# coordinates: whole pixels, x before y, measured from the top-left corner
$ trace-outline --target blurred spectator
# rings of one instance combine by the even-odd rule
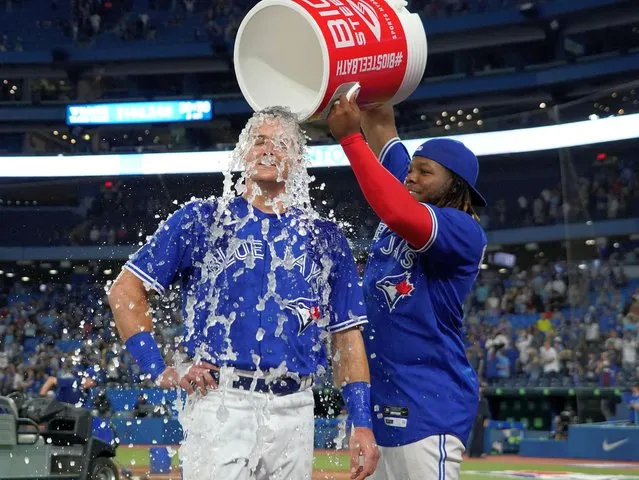
[[[140,394],[137,399],[132,412],[134,417],[139,418],[143,418],[149,415],[149,411],[148,406],[149,406],[147,398],[144,394]]]
[[[630,422],[636,425],[639,425],[639,382],[633,386],[629,403],[628,405],[630,413]]]
[[[540,360],[543,367],[543,374],[546,376],[554,376],[559,374],[560,367],[558,354],[555,348],[551,344],[550,340],[546,340],[540,350]]]
[[[636,334],[627,330],[622,341],[622,367],[627,373],[632,374],[636,372],[637,364],[637,352],[638,344]]]

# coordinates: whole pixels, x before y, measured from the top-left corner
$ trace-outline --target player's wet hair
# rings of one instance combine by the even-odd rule
[[[299,154],[303,156],[306,146],[306,141],[305,143],[306,136],[304,131],[301,127],[298,117],[289,108],[281,106],[274,106],[265,108],[254,113],[253,117],[268,117],[281,120],[282,124],[288,126],[295,126],[295,130],[293,133],[295,136],[296,143],[298,144]]]
[[[465,212],[472,216],[475,220],[479,221],[479,217],[472,205],[472,199],[469,187],[466,181],[464,180],[458,175],[448,169],[447,169],[451,177],[451,182],[448,189],[441,198],[437,201],[436,206],[443,208],[454,208]]]

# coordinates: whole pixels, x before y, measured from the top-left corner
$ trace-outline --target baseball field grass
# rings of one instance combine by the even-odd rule
[[[492,480],[508,478],[535,478],[549,480],[567,479],[582,480],[639,480],[639,463],[623,462],[610,463],[581,460],[559,459],[537,459],[514,456],[496,456],[483,459],[465,459],[462,468],[462,480]],[[349,457],[342,452],[324,451],[316,451],[314,462],[314,480],[337,480],[348,479]],[[147,476],[149,464],[149,447],[134,447],[120,446],[118,450],[116,460],[119,465],[131,471],[134,477],[143,478]],[[150,476],[151,479],[164,480],[180,479],[175,473],[171,475]],[[178,467],[178,456],[176,452],[172,458],[173,467]]]

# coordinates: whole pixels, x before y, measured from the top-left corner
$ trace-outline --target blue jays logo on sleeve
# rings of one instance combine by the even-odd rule
[[[298,335],[302,334],[311,324],[321,318],[321,313],[316,301],[308,298],[297,298],[287,302],[285,306],[286,309],[294,313],[299,322],[299,328]]]
[[[415,289],[413,284],[410,280],[410,272],[401,273],[403,274],[387,276],[376,282],[376,286],[383,294],[389,307],[389,311],[393,311],[401,299],[411,296]]]

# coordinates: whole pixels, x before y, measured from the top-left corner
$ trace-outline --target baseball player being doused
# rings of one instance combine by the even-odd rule
[[[304,135],[292,113],[280,107],[257,112],[244,128],[234,153],[221,197],[191,201],[170,216],[127,263],[109,291],[109,301],[119,333],[143,371],[164,388],[182,387],[190,394],[179,416],[186,436],[179,450],[185,480],[308,479],[312,473],[314,402],[311,389],[314,379],[327,369],[327,351],[331,352],[335,382],[341,389],[353,428],[350,444],[353,479],[364,479],[373,472],[379,455],[371,429],[369,373],[360,327],[366,320],[363,297],[352,254],[345,237],[334,223],[319,218],[310,206]],[[189,358],[168,368],[152,335],[153,324],[148,301],[148,287],[164,295],[175,282],[180,286],[185,330],[181,339]],[[244,170],[234,185],[229,171]]]

